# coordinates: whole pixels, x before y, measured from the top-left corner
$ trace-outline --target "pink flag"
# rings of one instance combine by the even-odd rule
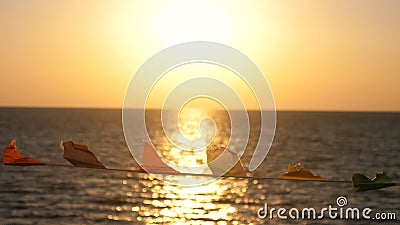
[[[147,142],[145,142],[145,144],[142,157],[142,162],[141,166],[139,170],[143,172],[157,173],[178,174],[180,173],[169,166],[164,162],[162,160],[156,151],[152,146],[152,145]]]

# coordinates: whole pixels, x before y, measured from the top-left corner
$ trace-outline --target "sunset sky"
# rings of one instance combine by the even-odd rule
[[[155,53],[172,45],[184,42],[202,40],[219,42],[236,48],[251,58],[259,67],[269,81],[278,110],[334,110],[357,111],[400,111],[400,4],[398,0],[386,1],[240,1],[114,1],[92,0],[84,1],[70,0],[66,1],[38,0],[27,1],[1,0],[0,5],[0,85],[0,106],[71,107],[106,107],[121,108],[129,81],[140,65]],[[256,104],[246,88],[238,92],[251,109]],[[244,85],[232,74],[220,76],[236,88]],[[173,86],[177,79],[170,78],[160,82],[160,92]],[[156,106],[160,103],[156,101],[149,106]],[[185,73],[183,69],[175,73]]]

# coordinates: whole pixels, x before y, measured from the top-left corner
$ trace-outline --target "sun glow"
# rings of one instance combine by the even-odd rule
[[[169,44],[173,44],[191,41],[202,40],[222,42],[226,41],[231,31],[232,26],[232,22],[224,10],[215,2],[207,0],[202,1],[184,0],[178,0],[165,9],[158,19],[157,26],[160,36]]]

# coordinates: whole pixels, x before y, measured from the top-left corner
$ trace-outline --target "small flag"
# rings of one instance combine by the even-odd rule
[[[96,157],[89,149],[87,145],[83,144],[77,144],[72,141],[68,140],[70,141],[61,141],[60,146],[60,147],[63,152],[63,157],[76,167],[93,168],[105,169],[106,168],[102,164]]]
[[[45,165],[45,163],[40,162],[37,160],[33,158],[27,158],[23,155],[17,151],[16,140],[12,140],[10,144],[4,149],[2,154],[3,162],[4,165],[21,166],[30,166]]]
[[[356,191],[362,191],[375,190],[392,186],[396,185],[392,180],[391,178],[387,176],[384,172],[376,172],[376,177],[372,180],[362,174],[357,173],[352,175],[352,180],[354,187]]]
[[[164,162],[162,160],[156,151],[152,146],[152,145],[145,141],[145,145],[143,150],[142,159],[142,163],[139,169],[141,172],[158,173],[176,174],[180,174],[179,172],[169,166]]]
[[[284,174],[283,173],[281,177],[282,179],[297,180],[323,180],[323,178],[319,176],[314,175],[310,170],[304,167],[303,166],[302,168],[300,163],[297,163],[293,165],[288,164],[290,165],[288,167]]]
[[[231,165],[236,164],[227,172],[223,175],[230,176],[235,176],[246,177],[247,175],[243,165],[238,154],[235,152],[230,151],[229,149],[221,148],[215,147],[217,148],[211,149],[207,149],[206,153],[207,155],[207,161],[209,164],[209,166],[214,175],[224,173],[226,168],[226,165]],[[226,149],[227,152],[223,155],[221,156],[224,163],[224,165],[218,165],[214,163],[211,164],[209,163],[213,161],[221,155]]]

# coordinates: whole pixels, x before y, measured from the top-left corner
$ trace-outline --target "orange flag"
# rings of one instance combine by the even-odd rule
[[[179,172],[175,170],[162,161],[160,157],[152,146],[152,145],[146,142],[145,143],[145,144],[142,157],[142,163],[139,169],[141,172],[160,173],[175,174],[179,174]]]
[[[4,149],[2,154],[3,162],[4,165],[23,166],[29,166],[44,165],[45,163],[40,162],[33,158],[27,158],[23,155],[17,151],[16,140],[12,140],[10,144]]]

